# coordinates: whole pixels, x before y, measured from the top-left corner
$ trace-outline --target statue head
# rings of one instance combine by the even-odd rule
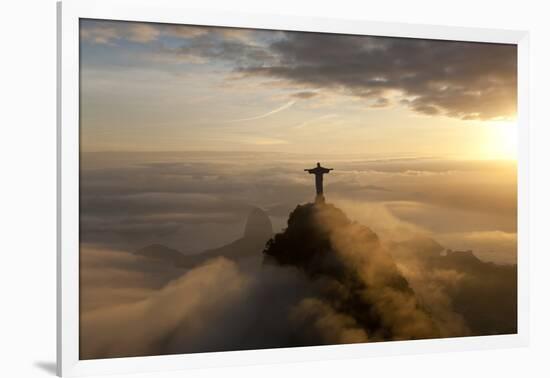
[[[317,167],[320,167],[320,163],[318,161],[317,163]]]

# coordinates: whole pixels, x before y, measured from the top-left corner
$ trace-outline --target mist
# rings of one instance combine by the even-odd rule
[[[81,240],[86,243],[129,251],[154,243],[161,243],[186,253],[197,253],[226,244],[241,234],[246,216],[254,206],[267,210],[277,232],[285,227],[288,215],[298,203],[307,203],[312,197],[310,178],[300,172],[313,160],[306,155],[263,153],[243,153],[188,152],[184,153],[87,153],[83,155],[81,194]],[[326,186],[332,201],[353,219],[370,226],[379,234],[392,239],[413,235],[419,232],[445,242],[447,248],[473,251],[484,260],[502,263],[514,263],[517,225],[515,171],[516,163],[499,161],[459,161],[420,157],[416,158],[389,159],[334,155],[331,163],[337,167]]]
[[[383,239],[367,226],[351,220],[338,208],[331,204],[310,204],[295,207],[289,216],[286,228],[272,238],[257,259],[213,257],[190,269],[127,252],[84,245],[81,251],[81,294],[80,355],[82,359],[121,357],[336,344],[516,333],[516,296],[517,280],[515,266],[482,262],[470,252],[446,250],[438,243],[420,233],[404,242]]]

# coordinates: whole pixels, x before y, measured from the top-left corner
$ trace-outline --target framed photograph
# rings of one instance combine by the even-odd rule
[[[143,372],[205,367],[479,349],[527,345],[528,330],[528,195],[527,32],[495,30],[193,10],[182,8],[177,1],[108,1],[68,1],[58,4],[58,374],[65,376]]]

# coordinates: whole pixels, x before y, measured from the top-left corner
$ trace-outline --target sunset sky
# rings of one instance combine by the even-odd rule
[[[79,238],[80,284],[79,351],[81,359],[105,358],[479,335],[511,334],[517,332],[517,156],[516,149],[517,51],[514,45],[190,26],[112,21],[80,20],[80,125]],[[324,201],[316,197],[314,176],[303,171],[319,162],[332,169],[324,179]]]
[[[314,154],[358,154],[370,156],[431,156],[465,159],[516,159],[516,46],[505,45],[272,31],[87,20],[81,20],[81,130],[83,151],[251,151]]]
[[[392,239],[427,234],[452,249],[471,249],[487,260],[513,262],[516,257],[517,193],[515,120],[516,108],[516,46],[506,45],[186,26],[158,24],[84,20],[81,24],[81,217],[84,242],[133,250],[151,243],[162,243],[190,254],[223,245],[240,236],[248,213],[255,205],[267,211],[277,231],[285,227],[288,215],[298,204],[313,200],[313,179],[302,171],[319,161],[334,169],[325,180],[326,197],[353,218]]]
[[[87,359],[478,335],[508,334],[517,332],[517,163],[516,144],[517,50],[513,45],[189,26],[114,21],[80,20],[80,110],[79,243],[80,281],[79,358]],[[316,196],[314,176],[303,171],[319,162],[332,169],[324,179],[324,200]]]

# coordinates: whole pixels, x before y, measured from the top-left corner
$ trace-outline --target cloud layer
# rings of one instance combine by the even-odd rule
[[[81,25],[82,41],[99,44],[114,44],[126,41],[151,45],[150,56],[157,61],[174,62],[229,64],[233,72],[245,77],[261,77],[276,84],[282,80],[303,90],[295,94],[294,98],[309,99],[315,91],[321,90],[344,94],[364,100],[364,106],[377,108],[398,105],[405,106],[415,112],[426,115],[443,115],[455,118],[484,120],[514,118],[516,111],[517,85],[517,50],[514,45],[400,38],[222,28],[140,23],[84,20]]]
[[[270,45],[270,49],[278,58],[278,64],[240,68],[245,73],[285,79],[315,88],[327,88],[341,91],[372,101],[370,106],[383,107],[389,105],[393,90],[401,94],[401,103],[420,113],[431,115],[440,114],[463,119],[490,119],[513,116],[516,110],[517,62],[515,46],[464,42],[374,37],[349,36],[314,33],[286,33],[285,38]]]
[[[309,201],[314,194],[312,179],[302,170],[314,164],[309,156],[283,154],[190,152],[186,153],[91,153],[83,155],[81,182],[81,238],[83,242],[134,251],[149,244],[158,243],[190,253],[199,252],[226,244],[242,236],[247,215],[254,206],[266,209],[270,215],[276,231],[285,226],[288,214],[297,204]],[[507,162],[457,161],[424,158],[406,159],[360,159],[336,156],[329,163],[337,168],[326,181],[325,189],[329,199],[340,207],[353,219],[370,226],[379,234],[392,239],[402,239],[418,232],[440,239],[451,249],[474,249],[478,255],[499,262],[515,262],[516,206],[515,164]]]
[[[499,266],[479,261],[471,252],[449,252],[441,256],[440,245],[418,234],[417,242],[397,243],[381,239],[367,227],[348,220],[345,215],[330,205],[317,211],[311,204],[296,208],[289,220],[289,227],[266,247],[266,258],[261,266],[243,261],[214,258],[195,268],[188,270],[126,252],[83,245],[81,250],[80,323],[80,359],[89,359],[284,347],[512,333],[516,332],[516,303],[517,275],[515,266]]]

